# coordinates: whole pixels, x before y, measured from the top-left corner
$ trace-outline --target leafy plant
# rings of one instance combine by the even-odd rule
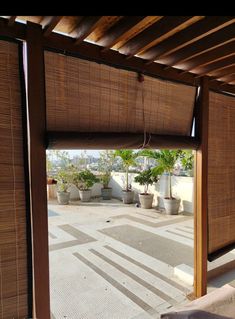
[[[130,189],[128,177],[129,170],[130,166],[136,166],[136,162],[135,159],[136,159],[138,154],[136,152],[135,154],[133,150],[122,149],[124,150],[117,150],[114,152],[114,156],[116,157],[120,157],[123,163],[124,169],[125,167],[126,175],[126,185],[125,189],[127,192],[131,190]]]
[[[91,171],[87,169],[88,170],[84,170],[78,173],[77,177],[76,177],[78,182],[79,182],[78,188],[81,190],[87,190],[91,188],[95,183],[99,182],[99,180]]]
[[[103,188],[109,188],[109,184],[111,177],[111,173],[108,172],[104,173],[102,176],[101,174],[100,180],[103,185]]]
[[[148,150],[144,150],[140,152],[139,151],[139,156],[144,156],[155,159],[157,162],[157,166],[153,168],[152,169],[152,173],[156,176],[163,174],[163,172],[167,172],[169,175],[169,187],[170,199],[175,199],[172,195],[172,183],[171,178],[176,163],[179,159],[183,151],[179,150],[162,150],[156,151]]]
[[[192,151],[193,150],[185,150],[183,151],[182,152],[182,153],[180,157],[181,157],[181,162],[184,169],[188,171],[188,170],[192,170],[193,169],[194,159],[194,155]]]
[[[110,181],[111,175],[112,170],[115,157],[114,151],[110,150],[105,150],[100,152],[100,155],[98,163],[98,168],[99,170],[102,174],[100,178],[104,188],[108,188],[108,185]]]
[[[66,169],[60,169],[57,174],[56,178],[57,182],[57,190],[60,192],[67,192],[70,185],[70,180],[71,176],[70,175]]]
[[[144,185],[144,194],[148,194],[148,189],[149,185],[153,185],[155,183],[159,181],[158,176],[154,175],[152,169],[148,169],[148,170],[143,171],[138,174],[135,178],[135,182],[139,183],[140,185]]]

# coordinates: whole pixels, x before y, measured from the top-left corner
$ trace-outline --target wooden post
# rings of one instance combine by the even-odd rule
[[[207,293],[207,215],[208,205],[207,182],[207,176],[208,172],[207,168],[208,164],[208,129],[209,107],[209,95],[208,78],[204,77],[201,81],[200,90],[197,102],[195,117],[195,136],[200,139],[201,143],[199,148],[196,152],[195,159],[195,188],[194,211],[195,215],[194,222],[194,230],[195,234],[194,243],[194,291],[195,297],[201,297]]]
[[[31,204],[32,236],[33,260],[34,298],[34,316],[38,319],[50,319],[49,286],[49,269],[48,246],[48,228],[47,205],[46,180],[46,153],[44,140],[46,128],[46,111],[45,94],[44,71],[44,56],[42,44],[42,31],[41,26],[28,22],[27,25],[27,81],[28,103],[28,117],[29,121],[28,125],[29,143],[30,186]]]

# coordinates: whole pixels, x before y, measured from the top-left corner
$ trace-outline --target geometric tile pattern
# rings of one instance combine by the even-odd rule
[[[192,287],[174,276],[174,266],[183,263],[193,266],[192,254],[193,248],[193,217],[181,215],[175,216],[165,215],[155,209],[146,210],[129,205],[123,205],[119,200],[106,201],[102,202],[98,199],[88,203],[61,206],[50,202],[49,209],[58,215],[53,215],[53,219],[49,218],[50,271],[51,307],[51,318],[56,319],[141,319],[160,318],[160,314],[172,310],[175,305],[187,303],[186,294],[192,291]]]

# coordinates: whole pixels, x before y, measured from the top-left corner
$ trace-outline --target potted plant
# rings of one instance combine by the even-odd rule
[[[59,204],[61,204],[65,205],[69,203],[70,193],[69,191],[68,193],[69,181],[69,175],[66,169],[60,169],[58,173],[57,174],[56,181],[57,179],[57,197]]]
[[[108,172],[107,172],[102,175],[101,174],[100,180],[103,185],[103,188],[101,190],[101,195],[104,201],[105,200],[110,200],[112,196],[112,189],[113,188],[109,187],[110,177],[111,179],[111,174]]]
[[[98,163],[98,168],[99,170],[102,174],[100,178],[101,183],[103,184],[103,188],[101,190],[101,195],[104,201],[105,200],[110,200],[112,196],[112,189],[109,185],[110,179],[111,179],[111,175],[113,164],[115,158],[114,153],[114,151],[110,150],[105,150],[100,152],[100,155]]]
[[[90,201],[91,195],[91,188],[95,183],[99,182],[99,180],[90,170],[86,169],[78,173],[77,177],[79,192],[80,197],[81,201],[86,202]]]
[[[152,169],[153,174],[158,175],[164,174],[162,173],[165,172],[167,173],[169,177],[169,196],[168,196],[163,199],[164,202],[164,206],[167,214],[178,214],[180,203],[181,200],[179,198],[175,198],[172,194],[172,181],[171,179],[176,162],[178,161],[183,151],[179,150],[161,150],[157,151],[145,150],[141,152],[141,155],[144,156],[155,159],[157,162],[157,166]]]
[[[133,203],[134,193],[131,189],[131,185],[129,185],[129,178],[128,173],[129,175],[129,170],[130,166],[135,166],[136,164],[135,160],[137,156],[137,153],[133,153],[135,152],[132,150],[122,149],[124,150],[116,150],[114,155],[116,156],[114,157],[120,157],[122,161],[125,171],[126,175],[124,176],[126,177],[125,184],[125,189],[122,190],[122,194],[123,202],[124,204],[128,204]]]
[[[154,175],[151,169],[150,169],[140,172],[135,178],[135,182],[139,183],[140,185],[144,185],[144,193],[140,193],[139,196],[140,203],[142,208],[148,209],[152,208],[153,199],[154,195],[149,193],[148,194],[148,189],[149,185],[152,185],[158,181],[158,176]]]

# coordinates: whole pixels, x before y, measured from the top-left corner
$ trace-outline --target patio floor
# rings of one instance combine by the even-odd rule
[[[163,211],[154,209],[148,210],[138,208],[133,205],[124,205],[119,200],[103,201],[98,198],[89,203],[74,202],[70,205],[58,205],[56,201],[49,203],[49,230],[50,260],[51,318],[56,319],[66,318],[71,319],[136,319],[159,318],[160,314],[171,310],[174,306],[188,302],[186,295],[192,291],[192,285],[185,283],[175,276],[174,269],[187,267],[193,269],[193,216],[189,214],[181,214],[173,216],[167,216]]]

